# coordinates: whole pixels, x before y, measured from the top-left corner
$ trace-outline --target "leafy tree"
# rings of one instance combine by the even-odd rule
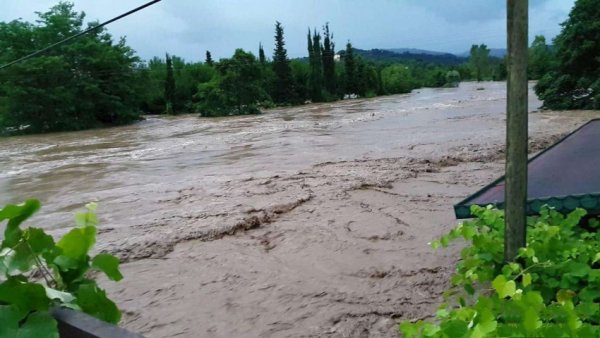
[[[508,74],[506,60],[507,62],[507,60],[506,56],[498,61],[494,67],[492,77],[494,81],[503,81],[507,79]]]
[[[214,77],[212,81],[199,85],[197,97],[199,102],[198,109],[203,116],[219,116],[249,114],[255,114],[260,112],[257,106],[258,102],[269,98],[261,86],[262,70],[254,55],[241,49],[237,49],[231,59],[222,59],[217,66],[218,76]]]
[[[174,112],[173,106],[175,99],[175,81],[173,69],[173,65],[171,57],[166,53],[166,71],[165,88],[164,95],[166,104],[166,108],[165,112],[168,114],[173,114]]]
[[[164,87],[166,76],[166,66],[164,60],[158,57],[155,57],[150,60],[138,66],[138,82],[142,83],[144,86],[143,90],[138,90],[141,94],[141,102],[140,107],[145,113],[156,114],[161,114],[165,112],[165,106]]]
[[[540,79],[536,87],[536,93],[544,102],[544,107],[551,109],[600,109],[600,0],[577,0],[567,20],[562,24],[563,28],[560,34],[555,38],[553,42],[557,65]]]
[[[323,74],[324,84],[325,88],[329,94],[333,95],[337,92],[336,85],[335,60],[334,62],[335,52],[335,45],[333,41],[333,35],[334,34],[330,33],[328,23],[323,27],[323,38],[324,38],[322,54]]]
[[[356,65],[353,53],[353,47],[349,41],[346,46],[344,57],[345,82],[345,92],[348,94],[356,94],[358,91],[358,87],[356,73]]]
[[[172,109],[177,112],[185,112],[189,113],[194,111],[194,106],[193,97],[196,93],[199,84],[207,82],[212,79],[216,72],[215,68],[205,63],[188,63],[180,57],[175,56],[171,56],[172,64],[174,75],[177,80],[172,105]],[[141,108],[144,112],[154,114],[162,114],[166,112],[165,85],[167,74],[167,69],[165,60],[156,57],[147,62],[140,64],[137,70],[139,79],[136,81],[140,83],[137,90],[143,98]]]
[[[140,97],[136,89],[136,66],[139,61],[132,50],[126,44],[124,38],[115,43],[111,37],[103,28],[97,30],[39,56],[0,71],[0,102],[4,104],[0,108],[0,130],[26,133],[77,130],[102,126],[128,123],[140,119],[139,107]],[[8,62],[45,47],[67,36],[84,31],[84,14],[74,12],[72,4],[62,2],[43,13],[38,13],[39,19],[35,24],[27,23],[19,20],[0,24],[0,63]]]
[[[276,22],[275,29],[275,48],[273,58],[273,69],[276,77],[273,88],[273,98],[276,103],[288,103],[294,100],[294,91],[292,85],[291,68],[290,70],[289,60],[287,56],[287,50],[285,49],[284,32],[283,28],[280,22]]]
[[[540,79],[544,75],[550,71],[553,67],[553,62],[554,56],[550,46],[547,45],[545,37],[541,35],[537,35],[529,49],[528,56],[528,67],[529,79],[536,80]]]
[[[292,76],[294,84],[295,96],[300,100],[305,101],[310,99],[310,95],[309,84],[311,72],[310,64],[297,59],[290,61],[290,65],[292,72]]]
[[[211,52],[207,50],[206,53],[205,63],[210,66],[213,66],[214,62],[212,58]]]
[[[359,57],[355,59],[356,63],[356,93],[363,97],[372,97],[377,95],[378,87],[379,83],[378,74],[376,67],[372,64],[366,62],[363,58]]]
[[[476,79],[478,82],[483,80],[487,73],[490,61],[489,58],[490,51],[484,43],[480,45],[472,45],[470,52],[469,63],[476,75]]]
[[[400,64],[396,64],[387,67],[383,69],[381,75],[383,84],[383,88],[385,92],[389,94],[408,93],[413,89],[413,83],[412,76],[408,67]]]

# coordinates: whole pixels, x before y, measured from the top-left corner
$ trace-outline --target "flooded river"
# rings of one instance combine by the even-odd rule
[[[152,337],[295,337],[299,336],[372,337],[394,336],[398,319],[426,317],[435,307],[456,259],[455,252],[434,253],[425,244],[454,225],[451,205],[502,173],[505,114],[505,83],[463,83],[459,88],[417,90],[411,94],[271,110],[258,116],[206,119],[195,116],[151,117],[132,126],[79,132],[0,138],[0,203],[15,203],[27,198],[40,198],[44,207],[29,225],[42,226],[58,236],[72,226],[72,214],[86,203],[96,200],[101,220],[98,248],[121,256],[126,280],[116,284],[102,282],[126,313],[123,325]],[[591,111],[574,113],[540,112],[529,114],[533,149],[537,151],[599,113]],[[535,112],[541,103],[530,94],[530,110]]]
[[[175,117],[148,117],[146,121],[130,126],[89,131],[6,138],[0,140],[0,203],[15,203],[27,198],[37,198],[43,201],[45,222],[39,225],[46,228],[68,227],[72,211],[90,201],[97,201],[107,222],[127,223],[126,218],[153,212],[163,192],[191,184],[209,189],[213,182],[238,178],[290,173],[322,162],[406,155],[417,146],[421,152],[434,153],[476,135],[502,132],[496,123],[504,109],[504,85],[500,83],[486,84],[487,90],[476,91],[477,84],[465,83],[458,89],[422,89],[413,94],[299,107],[272,111],[258,116],[212,119],[202,119],[195,116]],[[458,120],[480,116],[478,123],[467,130]],[[533,110],[539,106],[539,102],[532,98],[530,105]]]

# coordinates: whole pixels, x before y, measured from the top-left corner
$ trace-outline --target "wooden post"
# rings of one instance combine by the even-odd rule
[[[528,0],[507,0],[508,57],[507,62],[508,71],[507,88],[507,119],[506,142],[506,163],[505,214],[506,225],[505,238],[505,261],[514,261],[518,253],[518,249],[526,245],[526,218],[527,184],[528,127],[528,89],[527,66],[528,40]]]

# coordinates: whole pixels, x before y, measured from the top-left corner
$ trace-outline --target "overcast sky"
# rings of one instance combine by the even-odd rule
[[[126,36],[129,44],[145,59],[168,52],[191,61],[202,60],[206,50],[210,50],[215,58],[229,57],[236,48],[243,48],[257,54],[258,44],[262,42],[268,55],[272,55],[274,23],[277,19],[283,24],[289,57],[306,56],[306,35],[308,27],[321,28],[325,22],[329,22],[337,49],[341,49],[349,39],[355,47],[364,49],[379,48],[414,48],[461,53],[468,50],[472,43],[484,43],[493,48],[504,48],[506,43],[505,0],[161,0],[163,1],[107,27],[114,36]],[[535,35],[542,34],[551,40],[560,30],[559,23],[564,22],[575,0],[530,0],[530,41]],[[150,0],[74,0],[76,10],[87,12],[87,19],[104,21],[145,3]],[[45,11],[58,1],[54,0],[0,0],[0,21],[8,21],[19,18],[29,21],[36,19],[35,11]]]

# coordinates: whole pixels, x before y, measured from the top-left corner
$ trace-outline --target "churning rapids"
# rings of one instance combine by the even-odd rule
[[[101,222],[97,248],[121,256],[125,280],[118,283],[101,281],[125,313],[122,325],[151,337],[395,337],[398,320],[428,317],[435,310],[457,257],[457,248],[434,252],[426,244],[455,225],[452,205],[502,173],[505,114],[505,83],[464,83],[457,89],[421,89],[410,94],[272,110],[260,116],[202,119],[195,116],[153,117],[129,127],[0,139],[0,203],[16,203],[28,198],[41,198],[44,207],[29,225],[43,227],[58,236],[72,225],[72,214],[87,202],[96,201]],[[530,113],[531,151],[539,151],[590,118],[600,116],[598,111]],[[541,103],[530,93],[530,111],[535,111]]]

